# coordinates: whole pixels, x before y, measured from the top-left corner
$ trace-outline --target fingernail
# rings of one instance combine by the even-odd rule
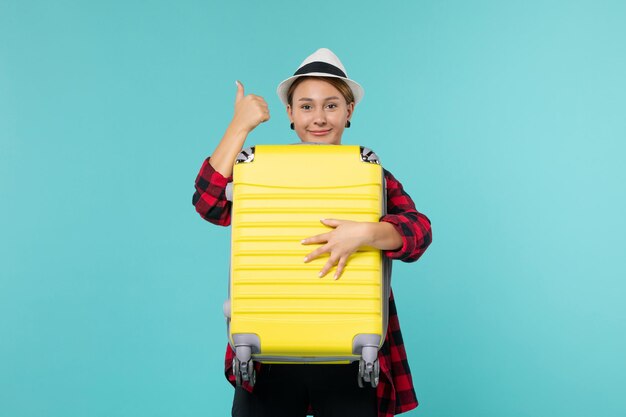
[[[238,88],[239,84],[238,79],[237,81],[236,79],[235,84]]]
[[[334,280],[337,280],[339,277],[336,273],[334,276]]]
[[[304,262],[307,262],[308,261],[308,257],[305,256],[304,258]]]
[[[318,275],[318,276],[320,279],[323,275],[321,271]]]
[[[301,239],[301,244],[304,244],[305,242],[304,238],[302,241]]]

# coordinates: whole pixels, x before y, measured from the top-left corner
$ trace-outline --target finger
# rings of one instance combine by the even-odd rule
[[[302,240],[301,243],[305,245],[319,243],[326,243],[328,240],[328,233],[324,233],[322,234],[316,235]]]
[[[244,97],[244,89],[243,84],[239,81],[237,79],[236,83],[237,87],[236,98],[235,102],[237,103],[238,102]]]
[[[339,261],[337,265],[336,271],[334,277],[335,280],[339,279],[342,274],[345,267],[347,263],[347,257],[342,257]]]
[[[331,256],[324,266],[320,272],[318,276],[321,278],[325,276],[331,268],[335,265],[336,261],[336,259],[335,259]]]
[[[304,261],[306,263],[310,262],[315,259],[316,259],[321,255],[324,253],[328,252],[328,247],[325,245],[316,249],[307,255],[305,256]]]
[[[252,101],[261,106],[267,106],[267,103],[262,96],[261,96],[254,94],[251,93],[246,96],[248,99],[248,100]]]
[[[343,223],[343,220],[333,219],[321,219],[322,224],[332,227],[336,227]]]
[[[250,99],[251,99],[257,102],[262,105],[267,105],[267,103],[263,97],[259,95],[255,94],[249,94]]]

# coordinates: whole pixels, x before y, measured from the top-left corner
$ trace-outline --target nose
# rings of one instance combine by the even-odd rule
[[[323,108],[318,108],[315,114],[314,123],[319,126],[322,126],[326,124],[326,115]]]

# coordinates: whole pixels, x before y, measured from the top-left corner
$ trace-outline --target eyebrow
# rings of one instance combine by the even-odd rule
[[[324,99],[324,101],[331,100],[337,100],[340,98],[336,96],[332,96]],[[301,98],[297,101],[314,101],[313,99],[304,97],[305,98]]]

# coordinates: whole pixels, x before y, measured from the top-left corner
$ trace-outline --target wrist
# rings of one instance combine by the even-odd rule
[[[243,136],[244,140],[252,130],[253,129],[248,126],[244,125],[234,118],[233,119],[227,129],[230,133],[238,137],[239,137]]]
[[[391,223],[382,221],[370,223],[372,232],[369,235],[371,241],[368,245],[381,250],[396,250],[402,247],[402,237]]]
[[[379,223],[375,222],[363,222],[364,230],[363,246],[369,246],[374,247],[377,239],[376,235],[377,235]]]

